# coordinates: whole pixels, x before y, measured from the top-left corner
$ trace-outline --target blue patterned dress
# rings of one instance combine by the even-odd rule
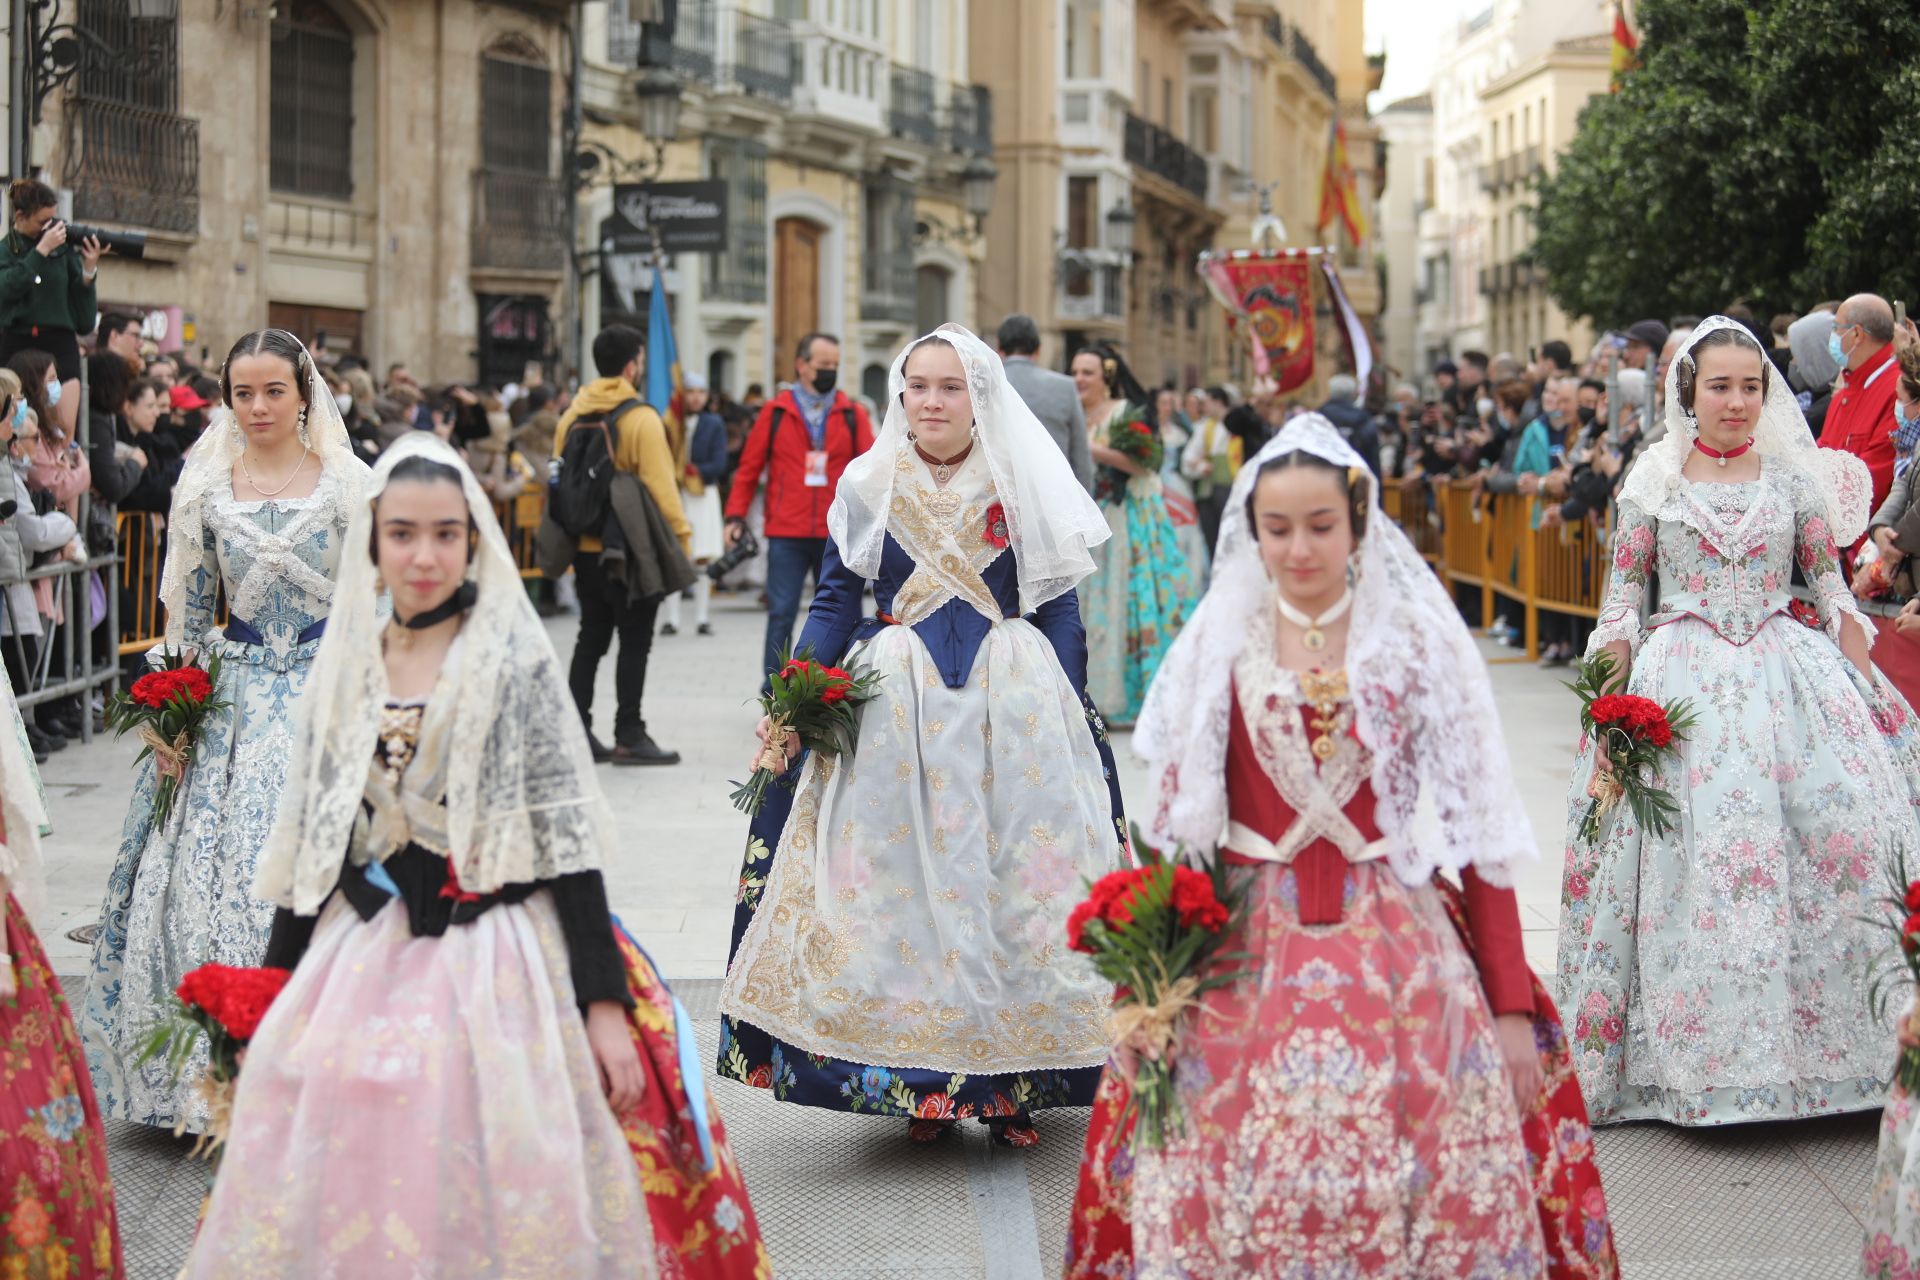
[[[1680,803],[1678,826],[1663,837],[1641,828],[1626,805],[1617,806],[1591,845],[1577,837],[1593,763],[1591,744],[1582,744],[1569,790],[1569,827],[1558,957],[1559,994],[1579,1077],[1595,1123],[1655,1119],[1682,1125],[1710,1125],[1879,1108],[1895,1060],[1894,1033],[1869,1010],[1869,964],[1890,949],[1890,934],[1870,922],[1897,858],[1920,858],[1920,738],[1910,708],[1882,677],[1861,675],[1836,647],[1841,625],[1856,614],[1816,490],[1791,464],[1767,456],[1757,482],[1681,484],[1656,513],[1623,502],[1613,542],[1613,575],[1589,650],[1625,638],[1634,650],[1627,692],[1661,701],[1688,698],[1699,721],[1656,782]],[[1796,563],[1815,593],[1822,632],[1791,616],[1789,589]],[[1643,629],[1639,601],[1657,576],[1659,604]]]
[[[1088,654],[1087,694],[1115,726],[1130,726],[1138,715],[1147,690],[1168,648],[1191,612],[1204,585],[1202,570],[1191,567],[1180,545],[1158,474],[1129,477],[1115,468],[1101,466],[1096,493],[1113,536],[1091,550],[1097,569],[1079,588]],[[1114,426],[1134,408],[1125,402],[1116,405],[1104,424],[1089,424],[1096,443],[1107,444]]]
[[[1080,877],[1114,870],[1125,838],[1111,750],[1098,715],[1086,701],[1083,640],[1076,601],[1067,591],[1022,620],[1014,554],[983,545],[974,528],[986,497],[953,516],[951,540],[897,498],[874,586],[876,616],[861,618],[865,582],[828,542],[818,591],[797,651],[881,673],[881,694],[862,708],[857,750],[818,768],[804,755],[753,818],[739,886],[719,1047],[718,1073],[803,1105],[924,1120],[1011,1117],[1040,1108],[1090,1105],[1105,1056],[1106,989],[1065,946],[1065,914],[1082,895]],[[948,578],[933,571],[942,544],[972,568]]]
[[[105,1114],[149,1125],[203,1127],[206,1109],[192,1094],[202,1058],[190,1062],[175,1084],[162,1061],[137,1062],[140,1041],[171,1006],[173,990],[185,973],[206,962],[250,967],[261,962],[274,909],[252,894],[256,858],[274,819],[292,745],[291,713],[309,670],[329,604],[348,514],[330,470],[306,499],[239,502],[226,487],[207,496],[202,563],[188,576],[186,636],[222,659],[216,699],[229,704],[208,719],[165,827],[151,822],[156,775],[152,760],[141,764],[103,906],[80,1023],[90,1071]],[[224,632],[214,626],[223,584],[231,618]]]

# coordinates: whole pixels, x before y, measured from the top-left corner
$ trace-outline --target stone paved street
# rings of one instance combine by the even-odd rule
[[[901,1122],[830,1114],[773,1103],[766,1094],[723,1082],[716,1089],[781,1278],[1036,1279],[1057,1274],[1086,1113],[1047,1113],[1040,1150],[1023,1154],[990,1147],[978,1131],[928,1150],[908,1147]],[[751,746],[753,672],[764,622],[748,601],[716,603],[714,638],[684,635],[656,641],[646,711],[656,738],[686,756],[679,768],[603,771],[626,840],[607,876],[613,905],[687,1001],[711,1057],[744,820],[727,804],[728,781],[742,776]],[[1627,1276],[1637,1280],[1835,1280],[1856,1274],[1860,1220],[1874,1145],[1874,1117],[1694,1133],[1647,1125],[1602,1131],[1600,1152]],[[128,793],[133,744],[98,741],[57,754],[44,770],[58,832],[48,846],[50,886],[48,917],[36,922],[58,971],[77,997],[87,953],[66,931],[92,921],[113,859]],[[1528,957],[1543,972],[1552,969],[1563,806],[1574,702],[1554,674],[1503,662],[1494,674],[1511,747],[1544,856],[1520,886]],[[170,1279],[184,1256],[205,1182],[202,1167],[186,1161],[183,1142],[119,1124],[109,1135],[133,1280]],[[611,662],[602,670],[602,734],[611,729]],[[1128,796],[1138,795],[1139,774],[1120,743]],[[556,645],[571,650],[572,619],[551,623]]]

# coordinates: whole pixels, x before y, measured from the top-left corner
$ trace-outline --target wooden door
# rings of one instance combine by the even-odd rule
[[[803,335],[820,328],[820,266],[822,230],[815,224],[799,218],[782,218],[775,225],[774,377],[776,382],[792,380],[796,347]]]
[[[363,356],[362,345],[364,315],[361,311],[269,301],[268,326],[290,331],[312,350],[316,348],[318,337],[323,332],[326,336],[325,351],[335,357],[346,355]]]

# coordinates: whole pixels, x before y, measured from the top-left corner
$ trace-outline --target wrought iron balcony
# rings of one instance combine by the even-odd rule
[[[1277,15],[1269,15],[1264,22],[1265,33],[1277,46],[1286,49],[1330,99],[1337,99],[1337,80],[1333,73],[1321,60],[1314,45],[1301,32],[1297,26],[1290,25]]]
[[[1127,161],[1168,180],[1201,200],[1207,199],[1209,182],[1208,166],[1201,155],[1163,129],[1129,112],[1125,121],[1124,155]]]
[[[889,130],[894,136],[909,139],[931,147],[940,144],[940,134],[935,113],[935,80],[929,73],[896,64],[891,68],[890,89],[887,117]]]
[[[64,102],[67,137],[63,182],[74,190],[74,218],[116,223],[190,235],[198,233],[199,193],[198,121],[173,114],[69,93]]]
[[[564,214],[565,202],[562,180],[544,174],[485,168],[474,170],[471,249],[473,267],[545,272],[559,272],[566,266],[568,237]]]
[[[716,17],[712,0],[681,0],[670,37],[663,24],[643,23],[629,18],[621,6],[608,6],[608,60],[619,66],[662,66],[711,82],[716,66]]]
[[[746,93],[784,103],[791,102],[796,79],[795,66],[797,50],[789,22],[782,19],[769,19],[745,12],[736,12],[735,48],[736,60],[732,66],[732,80]]]
[[[950,145],[955,152],[968,155],[989,155],[992,151],[992,95],[989,87],[977,85],[954,85],[950,99]]]

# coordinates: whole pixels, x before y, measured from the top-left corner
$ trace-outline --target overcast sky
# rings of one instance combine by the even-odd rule
[[[1365,0],[1366,47],[1369,53],[1385,51],[1387,63],[1383,88],[1371,103],[1376,111],[1393,101],[1425,91],[1429,84],[1439,35],[1460,18],[1487,7],[1491,0]]]

